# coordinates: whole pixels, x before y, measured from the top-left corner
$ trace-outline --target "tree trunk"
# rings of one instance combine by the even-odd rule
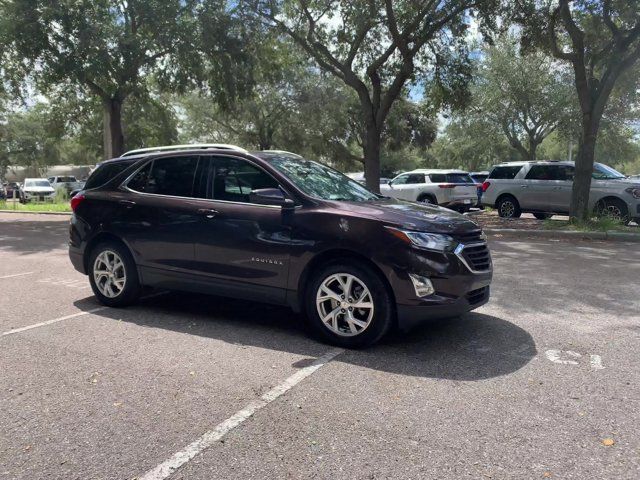
[[[365,138],[363,146],[364,160],[364,171],[367,188],[376,193],[380,193],[380,162],[381,140],[381,133],[374,122],[368,122],[366,126]]]
[[[575,164],[575,173],[572,191],[570,214],[570,218],[586,221],[591,217],[591,213],[589,206],[589,198],[595,155],[595,147],[596,143],[598,126],[591,121],[591,117],[583,119],[583,132]]]
[[[122,126],[122,109],[123,99],[116,97],[112,98],[103,99],[103,143],[104,159],[108,159],[120,156],[124,153],[124,138]]]

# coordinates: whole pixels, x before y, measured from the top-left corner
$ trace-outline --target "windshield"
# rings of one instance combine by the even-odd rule
[[[32,180],[30,181],[26,181],[25,184],[26,187],[50,187],[50,183],[46,180]]]
[[[603,164],[595,163],[594,168],[592,175],[593,179],[600,179],[604,180],[615,179],[622,179],[627,177],[609,166]]]
[[[279,171],[289,178],[297,187],[310,196],[324,200],[347,201],[363,202],[380,198],[362,185],[339,172],[314,161],[282,156],[269,158],[270,163]]]

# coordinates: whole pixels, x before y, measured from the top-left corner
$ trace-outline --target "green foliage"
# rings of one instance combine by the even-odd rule
[[[574,88],[566,67],[554,61],[540,51],[520,53],[518,46],[518,37],[508,35],[503,37],[493,46],[487,48],[478,69],[478,77],[473,92],[474,96],[473,107],[478,113],[493,123],[505,136],[508,142],[518,153],[522,160],[536,159],[536,149],[546,137],[558,128],[568,124],[576,112]]]

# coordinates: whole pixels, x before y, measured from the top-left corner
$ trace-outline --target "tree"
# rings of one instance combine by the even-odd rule
[[[523,160],[535,160],[537,149],[544,139],[559,127],[569,122],[574,112],[574,96],[570,79],[564,66],[555,62],[544,53],[539,51],[520,53],[517,38],[513,36],[505,36],[497,44],[486,49],[484,58],[480,64],[476,86],[472,89],[474,108],[495,124],[506,137],[511,147],[515,149]]]
[[[453,92],[468,83],[470,70],[468,62],[466,35],[469,17],[477,13],[481,27],[491,26],[498,0],[425,0],[421,1],[363,0],[246,0],[250,7],[269,26],[274,27],[294,40],[321,68],[337,77],[356,93],[359,103],[360,122],[364,133],[363,154],[367,186],[374,191],[379,191],[381,140],[387,118],[395,101],[404,94],[408,84],[428,77],[430,81]]]
[[[601,121],[611,95],[618,81],[640,58],[640,9],[637,1],[618,0],[520,0],[516,3],[519,8],[519,21],[524,27],[524,43],[544,48],[561,60],[568,62],[573,69],[575,85],[581,113],[580,143],[573,186],[570,214],[573,219],[587,220],[590,216],[588,205],[590,187],[597,141]]]
[[[122,122],[123,102],[133,94],[146,91],[144,77],[154,73],[163,85],[184,85],[192,81],[210,80],[209,86],[218,92],[235,91],[225,88],[231,83],[243,89],[241,69],[233,68],[237,60],[243,58],[240,43],[235,37],[232,22],[224,0],[131,0],[120,2],[105,0],[6,0],[0,4],[0,60],[13,78],[21,77],[32,80],[45,94],[62,85],[79,86],[100,100],[103,111],[104,157],[120,156],[125,146]]]

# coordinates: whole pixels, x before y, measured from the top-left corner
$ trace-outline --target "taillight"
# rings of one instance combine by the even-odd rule
[[[482,191],[485,192],[486,192],[490,185],[490,182],[486,181],[482,183]]]
[[[71,198],[70,204],[72,211],[74,211],[75,212],[80,203],[85,200],[85,196],[81,194],[76,194],[75,196]]]
[[[447,189],[451,189],[456,187],[456,184],[441,184],[440,183],[439,188]]]

